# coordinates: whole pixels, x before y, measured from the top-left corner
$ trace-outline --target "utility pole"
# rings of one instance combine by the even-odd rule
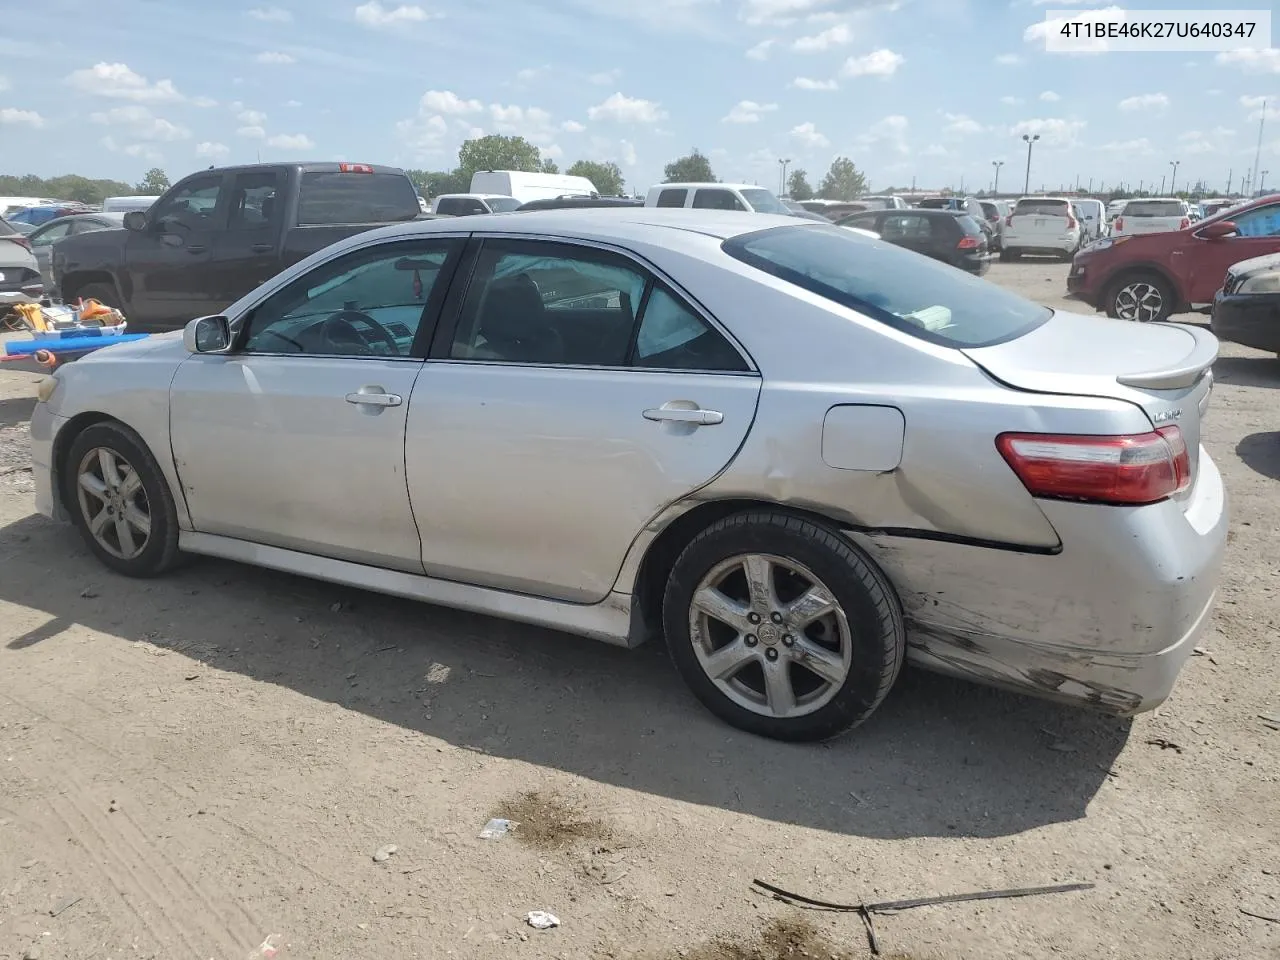
[[[1233,181],[1233,168],[1230,168],[1225,193],[1229,196],[1231,192],[1231,185]]]
[[[1264,98],[1262,105],[1257,144],[1255,155],[1255,162],[1253,168],[1253,174],[1250,179],[1250,185],[1251,191],[1257,179],[1257,175],[1260,161],[1260,155],[1266,116],[1266,101]]]
[[[1160,191],[1158,195],[1162,197],[1165,195],[1165,186],[1167,175],[1162,175]]]
[[[786,171],[787,165],[791,162],[790,158],[779,158],[780,170],[780,184],[779,197],[786,196],[787,192],[786,187]]]
[[[1090,177],[1088,183],[1087,191],[1091,195],[1093,192],[1093,179],[1094,178]]]
[[[1173,168],[1170,183],[1170,193],[1172,196],[1175,192],[1174,186],[1175,188],[1177,170],[1180,164],[1180,161],[1171,161],[1170,164]]]
[[[1031,135],[1023,134],[1022,138],[1027,144],[1027,153],[1026,172],[1024,182],[1024,194],[1029,192],[1029,181],[1031,164],[1032,150],[1034,143],[1040,139],[1040,134]]]
[[[993,160],[992,165],[994,169],[994,177],[992,190],[993,194],[998,195],[998,184],[1000,169],[1004,164],[1004,161],[997,161]]]
[[[1265,192],[1265,177],[1269,174],[1269,170],[1261,170],[1259,177],[1259,192],[1260,194]]]

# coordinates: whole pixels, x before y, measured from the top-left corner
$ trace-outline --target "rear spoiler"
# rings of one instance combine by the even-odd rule
[[[1219,341],[1213,334],[1198,326],[1176,323],[1166,323],[1160,325],[1178,328],[1193,336],[1194,345],[1190,353],[1176,365],[1155,371],[1121,375],[1116,378],[1119,383],[1129,387],[1160,390],[1190,387],[1197,383],[1212,366],[1219,354]]]

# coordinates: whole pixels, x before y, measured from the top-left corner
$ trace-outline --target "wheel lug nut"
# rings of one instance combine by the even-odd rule
[[[758,642],[756,635],[747,635],[745,638],[745,642],[746,646],[751,647],[755,647]]]
[[[756,613],[753,612],[748,615],[749,622],[753,624],[757,624],[761,621],[761,617]]]
[[[776,649],[768,648],[766,651],[766,658],[770,661],[776,661],[778,657],[778,653]]]
[[[792,647],[795,643],[795,639],[792,635],[788,634],[783,637],[783,644],[788,647]]]
[[[780,612],[773,612],[771,615],[771,619],[773,623],[778,624],[782,622],[783,618]]]

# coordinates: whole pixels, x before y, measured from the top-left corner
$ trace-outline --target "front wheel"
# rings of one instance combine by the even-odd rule
[[[706,707],[730,724],[756,734],[789,742],[828,739],[863,722],[885,698],[900,672],[905,652],[905,629],[898,599],[886,577],[860,550],[831,531],[808,520],[773,512],[754,512],[721,519],[695,538],[677,559],[664,593],[663,616],[668,649],[683,678]]]
[[[176,509],[170,488],[155,460],[140,437],[122,424],[109,421],[90,425],[73,440],[63,468],[62,485],[64,500],[85,542],[102,563],[120,573],[135,577],[155,577],[174,566],[178,558],[178,527]]]
[[[1106,301],[1107,315],[1113,318],[1136,322],[1160,322],[1172,315],[1175,306],[1176,296],[1170,285],[1161,277],[1152,273],[1135,273],[1121,277],[1111,285]]]

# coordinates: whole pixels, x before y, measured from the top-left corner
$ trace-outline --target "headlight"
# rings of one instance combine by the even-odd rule
[[[1259,274],[1246,278],[1234,292],[1238,294],[1259,294],[1280,293],[1280,271]]]
[[[37,385],[37,395],[39,402],[46,403],[51,399],[61,382],[60,378],[56,374],[43,377]]]

